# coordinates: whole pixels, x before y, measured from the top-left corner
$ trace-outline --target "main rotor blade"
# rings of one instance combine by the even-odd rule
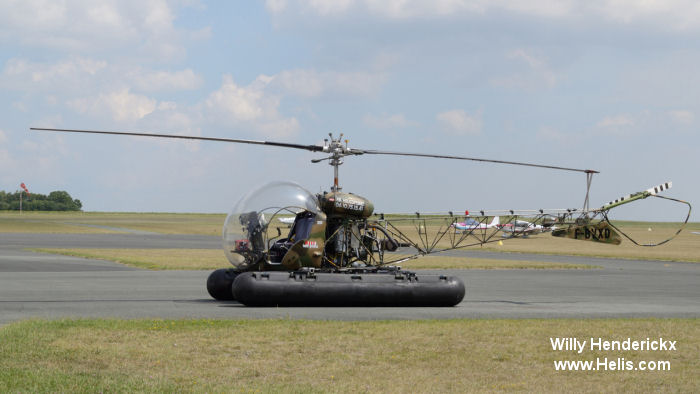
[[[129,132],[100,131],[92,130],[61,129],[49,128],[30,128],[30,130],[39,131],[49,131],[79,133],[149,137],[224,142],[239,143],[282,147],[307,150],[314,152],[319,152],[324,151],[325,147],[317,145],[306,145],[268,141],[264,141],[237,139],[176,135],[151,133]],[[571,168],[556,166],[510,161],[477,158],[449,155],[443,155],[373,150],[355,149],[344,150],[343,156],[348,154],[357,155],[367,154],[405,156],[465,160],[523,166],[589,173],[599,173],[596,170]]]
[[[589,173],[599,173],[599,171],[587,169],[580,169],[556,166],[511,161],[498,160],[478,158],[458,156],[448,155],[442,155],[418,153],[397,152],[387,151],[354,149],[353,149],[352,152],[356,154],[392,155],[399,156],[406,156],[449,159],[464,160],[493,163],[525,166],[541,168]]]
[[[138,136],[164,138],[179,139],[193,140],[212,141],[238,143],[273,146],[301,149],[315,152],[323,150],[323,146],[313,145],[304,145],[278,142],[223,138],[175,135],[150,133],[128,132],[97,131],[93,130],[56,129],[49,128],[30,128],[30,130],[39,131],[52,131],[78,133],[100,134],[115,135]]]

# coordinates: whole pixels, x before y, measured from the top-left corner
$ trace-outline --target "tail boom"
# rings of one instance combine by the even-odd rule
[[[640,192],[635,193],[625,196],[621,197],[602,206],[599,210],[601,211],[605,211],[624,204],[634,201],[647,198],[647,197],[655,195],[672,187],[672,182],[669,181]]]

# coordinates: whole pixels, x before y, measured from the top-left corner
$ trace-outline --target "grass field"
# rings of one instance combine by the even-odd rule
[[[222,250],[210,249],[31,249],[38,252],[112,261],[138,268],[153,270],[213,270],[219,268],[227,268],[231,267]]]
[[[132,230],[152,232],[164,234],[175,234],[220,235],[226,214],[140,213],[62,212],[23,212],[23,213],[3,211],[0,215],[0,232],[65,233],[110,233],[127,232],[123,230]]]
[[[50,249],[40,248],[31,250],[38,252],[112,261],[139,268],[154,270],[210,270],[231,267],[222,250],[203,249]],[[426,256],[401,263],[402,267],[409,269],[581,269],[596,268],[591,265],[550,262],[454,257],[438,255],[434,256]],[[391,258],[400,258],[400,255],[392,255]]]
[[[609,245],[569,239],[555,238],[546,233],[524,239],[516,239],[503,242],[504,245],[492,244],[482,247],[485,251],[563,255],[568,255],[646,260],[658,260],[696,262],[700,262],[700,235],[696,235],[687,230],[668,243],[660,246],[651,247],[637,246],[626,240],[619,245]]]
[[[347,322],[283,320],[229,321],[207,320],[136,320],[25,321],[0,327],[0,392],[316,392],[453,392],[498,391],[561,392],[699,392],[700,384],[697,373],[700,369],[700,324],[694,319],[614,319],[594,320],[561,319],[557,320],[475,320]],[[676,350],[658,351],[586,350],[579,354],[575,351],[553,351],[550,337],[600,338],[611,341],[659,339],[676,341]],[[623,358],[636,364],[642,361],[669,361],[670,371],[555,371],[554,362],[560,360],[605,360]]]
[[[97,320],[21,321],[0,327],[0,392],[386,392],[524,392],[700,392],[700,321],[696,319],[566,319],[399,321],[363,321],[358,322],[281,320]],[[106,233],[133,230],[161,233],[219,235],[225,215],[173,214],[17,213],[0,212],[0,232]],[[617,247],[563,239],[543,235],[491,244],[481,250],[694,261],[700,261],[700,236],[689,231],[700,231],[698,223],[667,245],[655,248],[633,247],[628,241]],[[95,249],[63,250],[44,251],[113,260],[146,269],[210,269],[230,266],[220,250],[190,249]],[[621,340],[666,339],[676,341],[676,351],[554,351],[549,339],[562,338]],[[430,256],[402,264],[407,268],[535,268],[592,268],[588,266],[499,259],[465,259],[441,256]],[[670,371],[607,370],[591,371],[555,371],[554,362],[568,360],[593,361],[600,360],[617,361],[622,358],[636,364],[641,361],[669,361]],[[661,224],[638,223],[635,231],[664,230]]]
[[[126,232],[130,230],[169,234],[193,234],[219,236],[225,218],[223,214],[126,213],[40,212],[26,212],[22,214],[4,211],[0,213],[0,232],[83,233],[105,233]],[[584,256],[696,262],[700,262],[700,236],[691,232],[700,232],[700,223],[689,223],[684,231],[669,243],[655,247],[636,246],[627,240],[617,246],[568,239],[556,238],[546,233],[522,239],[505,240],[501,243],[492,243],[472,248],[484,251]],[[644,240],[662,239],[673,234],[679,223],[624,222],[621,226],[634,237]],[[450,268],[442,257],[430,258],[416,260],[405,265],[412,268]],[[219,267],[220,256],[207,257],[203,255],[194,258],[199,262],[192,266],[204,269]],[[412,237],[417,238],[416,230],[404,225],[402,230]],[[503,259],[501,263],[487,259],[500,268],[524,268],[515,266],[509,267]],[[132,256],[127,259],[139,264],[140,259]],[[188,263],[178,263],[179,269],[186,269]],[[483,268],[476,259],[472,268]],[[546,264],[536,267],[530,263],[529,268],[546,268]],[[93,257],[114,259],[109,256],[90,255]],[[76,255],[80,253],[93,253],[90,251],[73,251]],[[149,260],[146,264],[157,265],[160,263]],[[581,268],[560,266],[558,268]],[[446,246],[444,241],[438,245]],[[428,228],[428,232],[437,230]]]

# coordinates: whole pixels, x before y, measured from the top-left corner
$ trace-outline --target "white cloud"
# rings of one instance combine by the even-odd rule
[[[653,123],[653,116],[647,111],[642,111],[644,112],[635,115],[623,114],[614,115],[605,117],[596,123],[594,128],[591,131],[592,135],[598,135],[603,134],[607,136],[627,137],[646,132],[650,123]]]
[[[294,118],[284,118],[278,112],[280,97],[265,92],[273,78],[265,75],[260,75],[249,86],[238,86],[230,75],[225,75],[221,87],[216,91],[210,94],[204,103],[207,108],[215,114],[223,116],[224,120],[236,123],[241,123],[252,126],[260,132],[277,136],[285,136],[295,133],[299,127],[298,121]]]
[[[423,0],[344,0],[340,1],[326,0],[268,0],[266,4],[268,11],[275,15],[293,12],[303,15],[317,15],[323,17],[345,15],[351,13],[363,13],[370,16],[396,20],[408,20],[434,18],[462,18],[478,15],[504,13],[518,14],[524,16],[560,20],[572,20],[589,19],[597,21],[606,20],[617,23],[654,25],[665,30],[684,30],[700,28],[700,4],[692,0],[605,0],[590,2],[571,0],[538,0],[522,1],[500,0],[437,0],[428,2]]]
[[[508,57],[515,59],[520,59],[529,65],[530,68],[535,69],[540,69],[546,67],[546,63],[542,59],[535,56],[529,53],[523,49],[517,49],[510,52]]]
[[[482,111],[480,110],[474,115],[469,115],[464,110],[456,109],[439,113],[436,117],[437,120],[448,133],[459,135],[473,135],[480,134],[482,130]]]
[[[163,101],[159,103],[158,104],[157,109],[160,111],[169,111],[176,110],[178,106],[177,107],[177,103],[173,102]]]
[[[88,58],[78,57],[66,60],[62,60],[54,63],[38,63],[19,58],[8,59],[0,75],[0,86],[25,91],[39,89],[46,87],[53,88],[64,91],[83,84],[86,78],[91,78],[103,71],[107,66],[107,62]]]
[[[269,11],[276,14],[292,10],[302,13],[314,13],[321,16],[331,16],[361,10],[372,15],[393,19],[404,19],[420,17],[440,16],[463,12],[472,12],[483,13],[489,4],[484,0],[471,1],[459,0],[436,0],[428,2],[421,0],[299,0],[295,1],[277,0],[267,0],[266,5]]]
[[[202,123],[201,115],[196,108],[182,108],[173,102],[162,101],[157,104],[157,108],[139,123],[139,128],[143,130],[151,130],[156,132],[177,135],[198,136],[202,136]],[[195,152],[200,150],[200,141],[179,141],[174,144],[172,140],[156,139],[150,143],[160,145],[165,151],[172,152],[177,152],[183,147],[188,151]]]
[[[385,76],[381,73],[357,72],[341,72],[333,71],[319,72],[314,70],[297,69],[283,71],[273,77],[270,83],[284,93],[306,98],[313,98],[325,95],[342,96],[356,96],[365,97],[374,95],[379,91],[385,80]]]
[[[147,71],[139,68],[130,72],[128,78],[132,80],[135,88],[142,91],[172,91],[193,90],[199,88],[203,82],[203,78],[190,69],[170,72],[166,71]]]
[[[673,30],[678,30],[695,29],[700,27],[700,5],[696,1],[688,0],[649,0],[645,1],[629,0],[609,0],[597,3],[589,3],[587,8],[591,13],[598,14],[608,19],[629,24],[641,22],[658,25]]]
[[[392,19],[400,19],[419,18],[437,16],[449,16],[458,13],[474,13],[481,14],[485,12],[488,2],[480,0],[476,1],[454,0],[436,0],[432,1],[412,0],[365,0],[364,3],[369,12],[373,14]]]
[[[142,95],[129,93],[129,89],[122,89],[120,90],[101,94],[95,98],[92,97],[72,100],[67,103],[69,107],[80,113],[101,114],[109,114],[116,121],[133,121],[141,119],[155,111],[157,107],[157,101]]]
[[[564,144],[569,145],[580,142],[582,138],[582,133],[566,133],[554,128],[546,126],[542,126],[537,132],[536,137],[540,140],[551,142],[559,144]]]
[[[398,129],[417,126],[419,124],[413,121],[407,120],[403,114],[396,114],[390,115],[384,114],[380,116],[376,116],[371,114],[368,114],[364,116],[363,120],[365,124],[371,127],[379,129]]]
[[[4,148],[0,146],[0,168],[4,169],[0,174],[0,182],[5,184],[9,184],[16,181],[17,177],[18,169],[20,168],[19,163],[12,155],[9,150]]]
[[[266,0],[266,7],[270,12],[274,13],[278,13],[282,12],[286,9],[287,5],[287,1],[285,0]]]
[[[674,123],[685,125],[689,125],[694,123],[695,116],[693,112],[686,110],[673,110],[668,112],[668,115]]]
[[[274,111],[278,103],[263,102],[264,96],[263,90],[269,77],[264,76],[260,76],[257,80],[247,87],[238,86],[230,75],[226,75],[220,88],[216,91],[210,94],[205,103],[208,107],[230,115],[233,120],[238,121],[252,121],[263,117],[266,111],[266,106],[268,111]]]
[[[328,78],[330,87],[329,90],[343,93],[353,94],[359,96],[368,96],[376,93],[380,88],[385,78],[383,75],[374,74],[362,72],[331,72],[326,74]]]
[[[287,137],[296,134],[300,128],[300,124],[296,118],[292,117],[288,118],[273,119],[259,123],[258,128],[264,135],[276,137]]]
[[[355,0],[308,0],[309,5],[317,12],[321,15],[325,15],[336,14],[344,12],[348,10],[353,4]]]
[[[544,86],[548,88],[554,87],[557,83],[559,78],[550,68],[545,57],[541,55],[537,55],[525,49],[520,48],[510,51],[506,56],[507,58],[518,62],[523,63],[527,66],[526,70],[504,77],[497,77],[492,79],[491,83],[497,86],[509,88],[532,89],[536,89]]]
[[[18,1],[0,2],[0,41],[10,41],[26,45],[58,50],[88,53],[99,51],[109,52],[117,48],[138,49],[149,54],[167,58],[182,56],[185,48],[178,42],[182,34],[172,25],[175,18],[170,5],[166,0],[155,0],[144,2],[137,0],[104,0],[99,2],[86,0],[69,0],[60,2],[43,0]]]
[[[274,77],[275,79],[275,83],[283,91],[294,94],[301,97],[318,97],[324,92],[324,85],[319,75],[315,71],[309,70],[299,70],[293,70],[283,71]]]
[[[576,0],[532,0],[519,2],[504,0],[488,3],[495,9],[503,9],[511,12],[540,17],[553,18],[559,18],[574,15],[578,12],[580,8]]]
[[[631,116],[622,114],[621,115],[609,116],[604,118],[595,125],[600,128],[617,128],[631,126],[635,126],[635,120]]]
[[[56,134],[44,135],[40,138],[36,138],[32,135],[28,136],[24,133],[18,131],[15,136],[22,135],[12,140],[13,145],[7,150],[0,148],[0,167],[4,170],[0,177],[0,182],[11,183],[22,181],[28,183],[30,191],[33,183],[40,191],[46,183],[37,180],[50,179],[50,183],[61,182],[67,175],[60,163],[75,156],[75,152],[67,149],[63,142],[63,136]],[[45,127],[50,127],[54,125],[49,119],[39,124]]]
[[[195,90],[203,84],[203,77],[189,68],[177,71],[151,70],[128,64],[111,64],[104,60],[81,57],[73,57],[50,63],[33,62],[20,58],[13,58],[8,60],[0,75],[0,87],[27,92],[35,91],[44,92],[58,92],[62,95],[70,95],[77,91],[83,95],[92,91],[96,92],[105,89],[128,88],[146,92],[165,91],[169,92],[176,91]]]

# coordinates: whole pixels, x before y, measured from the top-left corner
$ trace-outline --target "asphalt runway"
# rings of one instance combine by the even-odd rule
[[[468,288],[463,302],[451,308],[249,308],[235,302],[220,302],[209,298],[205,284],[209,271],[146,271],[104,261],[75,258],[29,252],[26,248],[86,247],[95,248],[220,248],[219,237],[145,234],[0,234],[0,324],[31,318],[214,318],[278,318],[340,320],[481,318],[558,318],[639,317],[700,317],[700,264],[517,254],[505,254],[474,251],[457,251],[452,254],[484,258],[535,260],[590,264],[603,268],[580,270],[465,270],[433,271],[461,277]]]

